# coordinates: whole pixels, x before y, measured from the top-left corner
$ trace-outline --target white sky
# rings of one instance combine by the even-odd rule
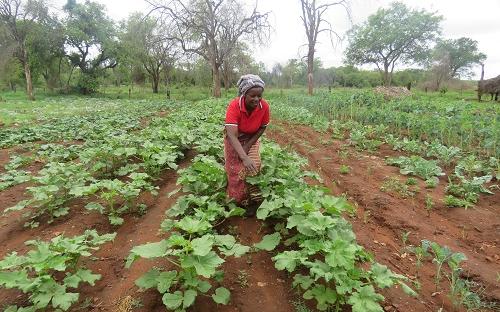
[[[444,17],[442,24],[442,37],[449,39],[463,37],[468,37],[478,41],[479,45],[479,50],[487,55],[487,59],[485,63],[485,78],[490,78],[500,74],[500,0],[400,0],[412,8],[422,8],[432,12],[436,12]],[[256,46],[253,54],[256,60],[264,62],[269,69],[277,62],[284,63],[289,59],[302,57],[305,53],[306,36],[300,18],[301,11],[299,0],[260,0],[258,4],[259,10],[271,12],[271,20],[274,30],[271,36],[270,44],[266,47]],[[340,43],[334,49],[327,34],[319,37],[319,42],[316,47],[316,56],[320,58],[325,67],[342,65],[343,53],[347,41]],[[138,0],[96,0],[106,5],[109,15],[116,20],[124,19],[131,13],[135,11],[147,12],[148,6],[144,1]],[[353,24],[363,23],[369,15],[375,13],[379,7],[388,7],[392,0],[351,0],[351,9]],[[342,8],[338,6],[332,9],[327,17],[335,30],[342,36],[351,27]],[[60,7],[67,1],[63,0],[53,0],[54,5]],[[479,79],[480,67],[476,66],[474,78]],[[250,5],[255,2],[252,0],[244,0]]]

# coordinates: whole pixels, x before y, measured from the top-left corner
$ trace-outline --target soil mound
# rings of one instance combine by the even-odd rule
[[[411,91],[404,87],[398,87],[394,86],[388,87],[383,86],[379,86],[375,88],[374,87],[374,92],[380,94],[382,94],[386,100],[410,96],[412,95]]]

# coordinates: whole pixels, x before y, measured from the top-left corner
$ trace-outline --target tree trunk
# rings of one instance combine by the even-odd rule
[[[31,71],[28,60],[27,50],[23,48],[23,53],[22,51],[23,58],[22,62],[24,66],[25,75],[26,79],[26,87],[27,95],[29,100],[33,101],[35,100],[33,92],[33,87]]]
[[[308,93],[309,95],[313,95],[313,90],[314,84],[313,77],[314,57],[314,46],[309,46],[309,49],[307,61],[307,66],[308,76],[307,74],[308,80]]]
[[[229,78],[229,70],[227,64],[225,66],[224,64],[223,71],[224,86],[226,93],[229,89],[229,83],[230,85]]]
[[[153,93],[157,94],[158,93],[159,77],[155,75],[152,75],[152,87]]]
[[[220,74],[220,70],[215,61],[212,61],[212,66],[213,86],[213,96],[216,98],[220,98],[221,96],[221,89]]]
[[[390,86],[390,82],[389,69],[388,71],[389,66],[388,64],[384,64],[384,77],[383,75],[384,82],[384,86],[388,87]]]

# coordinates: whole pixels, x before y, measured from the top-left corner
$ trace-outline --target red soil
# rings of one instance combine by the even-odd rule
[[[271,129],[266,135],[283,146],[289,146],[300,154],[308,158],[311,170],[318,172],[326,185],[335,195],[346,194],[357,207],[357,216],[350,219],[359,243],[372,253],[377,261],[388,266],[391,270],[414,279],[416,275],[414,256],[406,254],[403,250],[402,233],[410,231],[408,244],[418,245],[424,238],[450,247],[453,251],[465,253],[468,260],[464,263],[465,275],[486,287],[485,294],[488,300],[500,302],[500,288],[496,277],[500,269],[500,251],[499,247],[500,219],[498,213],[500,198],[499,191],[494,195],[482,195],[477,206],[469,210],[447,208],[442,201],[445,195],[446,177],[442,177],[437,188],[428,190],[422,181],[419,182],[420,191],[412,198],[405,199],[396,194],[382,192],[380,188],[386,178],[396,176],[404,183],[407,178],[399,174],[399,168],[385,165],[384,157],[400,154],[383,145],[378,152],[371,155],[364,155],[348,147],[349,154],[342,160],[338,152],[345,142],[333,140],[330,133],[320,133],[308,127],[279,123],[277,127]],[[442,306],[446,312],[453,310],[445,292],[435,294],[434,277],[435,271],[434,264],[427,261],[421,270],[419,280],[422,285],[419,299],[409,298],[396,288],[382,292],[386,296],[385,309],[392,311],[436,311]],[[425,208],[425,194],[430,194],[435,205],[429,217]],[[342,164],[350,167],[350,172],[344,175],[340,174],[339,169]],[[448,289],[442,281],[442,289]]]

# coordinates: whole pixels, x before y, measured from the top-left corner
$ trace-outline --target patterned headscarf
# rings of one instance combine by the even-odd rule
[[[245,95],[247,91],[254,87],[260,87],[264,89],[265,85],[264,81],[257,75],[251,74],[249,74],[241,76],[237,83],[239,93],[238,96]]]

